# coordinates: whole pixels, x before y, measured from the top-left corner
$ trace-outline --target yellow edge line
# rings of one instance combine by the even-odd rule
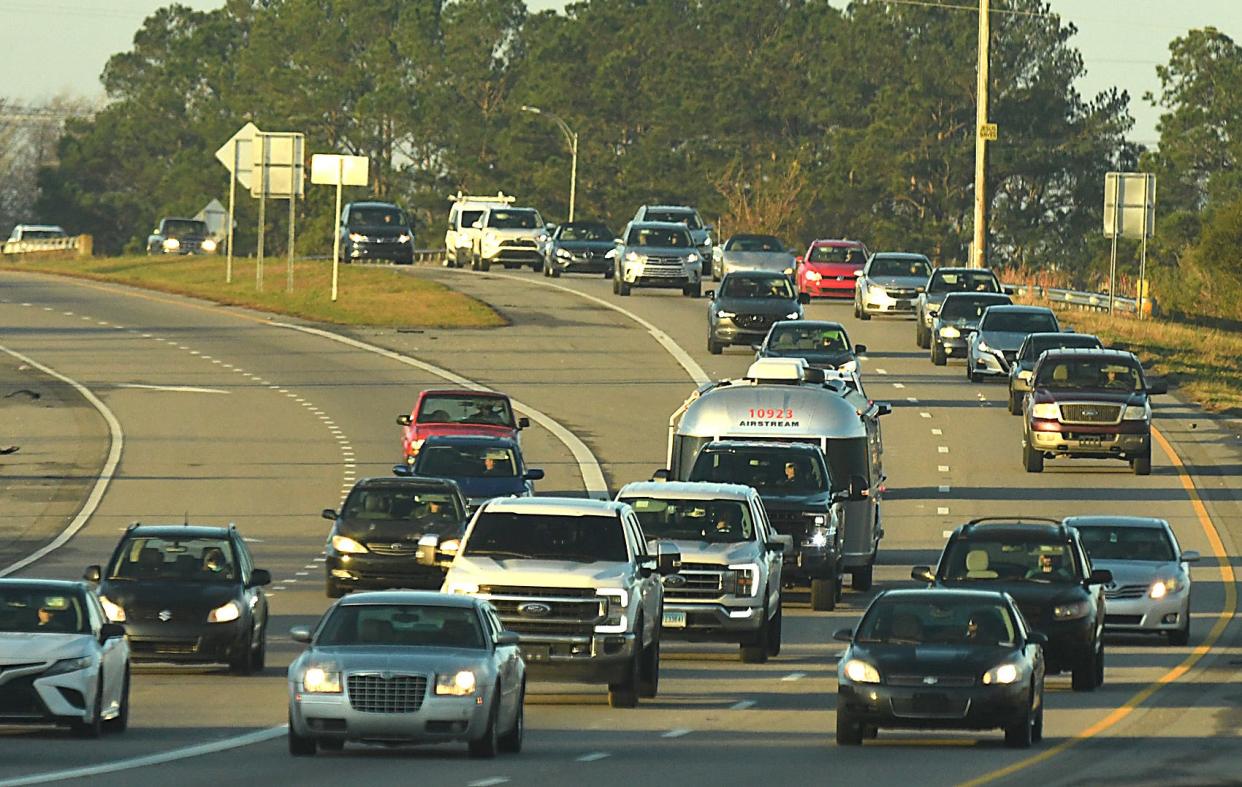
[[[1194,648],[1185,659],[1103,718],[1072,737],[1036,755],[962,783],[959,787],[973,787],[995,781],[1056,757],[1080,743],[1097,736],[1119,723],[1145,702],[1161,688],[1183,677],[1205,656],[1212,650],[1236,612],[1237,598],[1234,572],[1219,534],[1182,460],[1162,433],[1153,426],[1152,435],[1178,471],[1179,478],[1220,566],[1225,592],[1225,602],[1204,642]]]

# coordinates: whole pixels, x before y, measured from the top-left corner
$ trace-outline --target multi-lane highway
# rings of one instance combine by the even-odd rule
[[[1160,400],[1155,421],[1164,437],[1149,478],[1134,477],[1122,463],[1053,463],[1039,476],[1021,470],[1019,421],[1006,413],[1003,385],[969,385],[959,365],[936,369],[915,346],[909,321],[852,321],[848,304],[815,304],[807,317],[841,319],[870,350],[863,371],[870,396],[895,403],[884,424],[889,492],[877,589],[907,583],[911,564],[934,562],[948,529],[976,515],[1142,513],[1172,521],[1184,546],[1212,557],[1195,567],[1194,630],[1188,648],[1132,638],[1109,639],[1105,687],[1092,693],[1070,693],[1068,675],[1050,679],[1044,743],[1026,752],[1004,749],[999,735],[889,733],[849,751],[832,745],[836,644],[830,632],[854,622],[869,597],[850,592],[834,613],[814,613],[797,593],[788,604],[783,654],[765,665],[741,665],[733,647],[665,644],[660,697],[633,710],[608,709],[602,688],[535,683],[528,698],[526,747],[521,755],[470,761],[462,748],[360,749],[293,761],[285,751],[285,667],[298,650],[283,633],[326,609],[319,558],[327,523],[318,517],[360,476],[387,473],[399,450],[395,415],[407,411],[419,390],[457,376],[508,392],[533,411],[539,424],[523,438],[528,462],[549,472],[540,494],[596,491],[600,470],[611,491],[663,465],[669,415],[701,379],[741,375],[752,355],[738,347],[716,357],[706,353],[705,302],[660,291],[616,299],[603,279],[421,269],[407,274],[434,277],[488,301],[512,319],[512,327],[483,331],[351,330],[347,342],[250,312],[93,283],[11,274],[0,279],[0,369],[39,364],[87,388],[116,419],[124,448],[113,478],[77,537],[20,573],[68,578],[105,559],[127,522],[238,522],[261,566],[274,574],[268,669],[255,678],[165,667],[136,670],[130,731],[90,742],[55,731],[9,730],[0,735],[0,781],[81,776],[103,784],[362,783],[622,785],[652,779],[701,784],[846,782],[949,784],[983,779],[1006,783],[1229,783],[1242,759],[1242,641],[1232,616],[1237,594],[1223,581],[1242,544],[1242,449],[1235,434],[1170,397]],[[54,446],[90,443],[73,455],[78,470],[47,473],[91,477],[105,467],[110,444],[104,415],[84,416],[77,401],[71,418],[41,419],[24,451],[67,460]],[[65,524],[65,511],[25,501],[4,512],[46,532]],[[46,373],[27,369],[20,385],[64,386]],[[32,547],[28,541],[4,546],[2,570]],[[78,479],[75,493],[85,498],[91,486]]]

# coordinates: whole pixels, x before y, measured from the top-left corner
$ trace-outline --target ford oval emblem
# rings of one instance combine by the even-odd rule
[[[685,577],[679,574],[674,574],[664,577],[663,584],[667,587],[679,588],[686,585],[687,581]]]
[[[925,676],[923,679],[923,683],[927,685],[936,685],[938,682],[938,678],[934,676]]]
[[[538,602],[528,602],[518,606],[517,611],[523,616],[540,618],[545,617],[551,614],[552,610],[550,606],[546,604]]]
[[[1098,410],[1091,408],[1085,408],[1082,412],[1083,415],[1087,417],[1095,417],[1099,415]]]

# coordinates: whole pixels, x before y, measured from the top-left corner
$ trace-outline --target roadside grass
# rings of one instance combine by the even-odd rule
[[[232,283],[226,285],[224,256],[158,257],[130,256],[116,258],[3,260],[0,270],[31,271],[128,285],[333,324],[426,328],[486,328],[507,325],[505,318],[483,302],[442,285],[384,267],[340,265],[339,290],[337,302],[330,301],[331,261],[295,260],[293,292],[286,292],[286,267],[285,258],[265,259],[263,292],[256,291],[256,260],[249,258],[235,258]]]

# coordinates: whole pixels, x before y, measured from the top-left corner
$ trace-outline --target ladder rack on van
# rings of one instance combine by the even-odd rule
[[[504,204],[508,205],[516,202],[516,197],[505,195],[502,191],[498,191],[496,195],[480,196],[465,195],[460,191],[454,195],[449,195],[448,200],[451,202],[474,202],[496,204]]]

